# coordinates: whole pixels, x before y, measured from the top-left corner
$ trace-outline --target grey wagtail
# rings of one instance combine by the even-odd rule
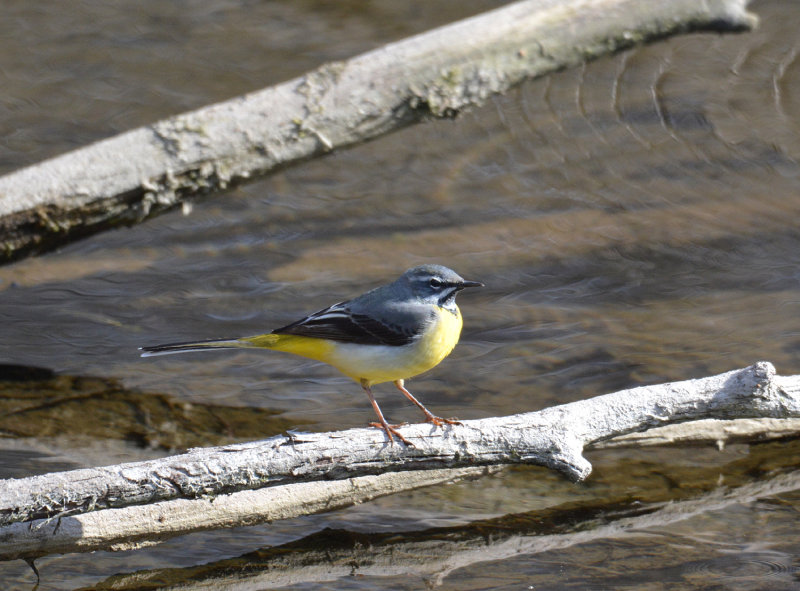
[[[407,445],[413,445],[386,421],[372,393],[371,385],[392,381],[401,392],[424,413],[426,421],[438,426],[445,424],[459,424],[457,420],[441,418],[432,414],[405,388],[404,380],[420,374],[436,366],[453,350],[459,339],[462,327],[462,318],[455,300],[457,293],[464,288],[484,286],[479,282],[465,280],[452,270],[440,265],[423,265],[408,270],[394,282],[374,289],[353,299],[335,304],[270,333],[247,337],[166,344],[139,348],[144,356],[229,348],[254,348],[284,351],[327,363],[359,383],[365,391],[380,422],[369,425],[385,430],[390,443],[394,444],[393,435]]]

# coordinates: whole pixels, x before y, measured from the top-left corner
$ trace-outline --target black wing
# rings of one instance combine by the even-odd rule
[[[417,337],[414,332],[363,314],[353,313],[346,302],[334,305],[272,332],[276,334],[287,334],[359,344],[401,346],[411,343]]]

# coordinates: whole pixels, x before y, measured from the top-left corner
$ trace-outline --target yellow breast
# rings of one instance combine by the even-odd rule
[[[411,378],[434,367],[448,355],[458,342],[462,325],[461,313],[437,308],[435,318],[421,338],[407,345],[400,346],[378,345],[367,345],[347,343],[337,343],[323,355],[316,358],[333,366],[356,381],[366,380],[369,384],[374,384]]]
[[[435,321],[418,342],[420,363],[420,369],[417,373],[421,373],[439,364],[446,356],[450,354],[459,340],[463,322],[459,309],[456,306],[454,311],[438,308]]]

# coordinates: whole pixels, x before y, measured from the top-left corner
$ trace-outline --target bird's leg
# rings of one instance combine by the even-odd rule
[[[461,423],[456,419],[447,419],[434,415],[411,394],[404,386],[404,380],[400,379],[395,381],[394,383],[399,390],[425,414],[426,422],[430,422],[437,426],[442,426],[443,424],[460,425]]]
[[[373,422],[369,424],[371,426],[384,429],[392,446],[394,443],[394,437],[396,437],[407,446],[414,447],[414,444],[409,441],[401,434],[397,431],[396,426],[389,425],[385,419],[375,399],[367,380],[362,379],[361,384],[368,396],[373,408],[379,419],[379,423]]]

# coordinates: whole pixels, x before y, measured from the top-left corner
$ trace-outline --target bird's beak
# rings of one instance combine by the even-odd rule
[[[466,281],[461,282],[458,287],[461,289],[471,287],[484,287],[484,284],[482,282],[472,281],[464,280]]]

